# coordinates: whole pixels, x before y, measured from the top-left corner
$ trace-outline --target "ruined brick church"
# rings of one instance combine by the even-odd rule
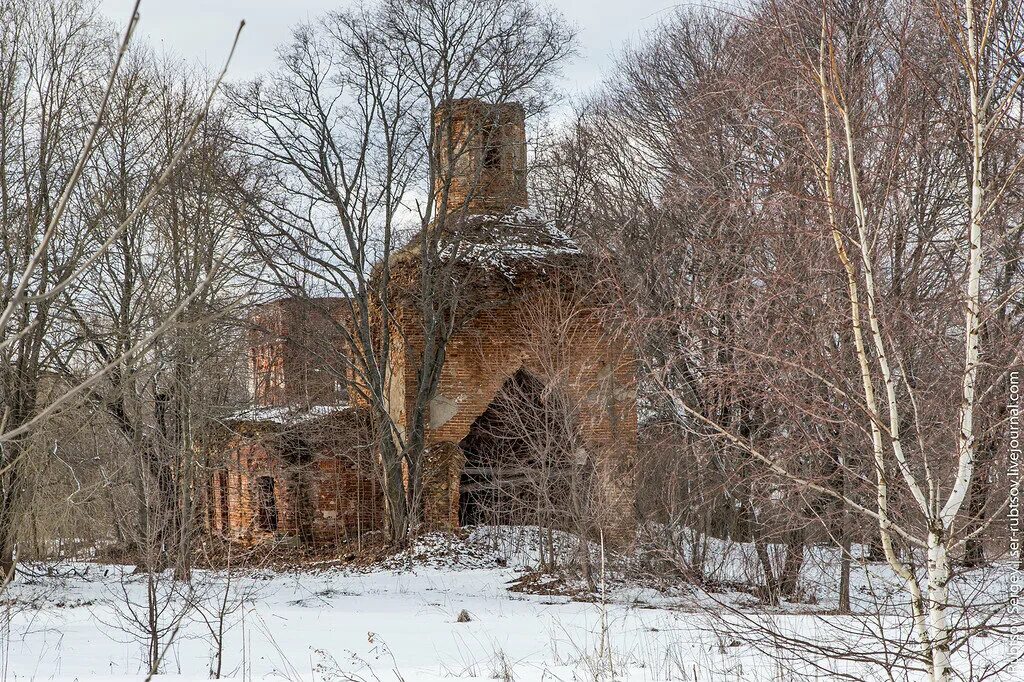
[[[571,472],[586,466],[593,473],[588,491],[607,524],[630,524],[635,494],[630,471],[636,446],[637,410],[633,353],[621,337],[596,275],[596,260],[563,233],[528,212],[525,115],[518,104],[489,105],[476,100],[454,100],[440,108],[434,118],[447,117],[446,132],[467,150],[451,165],[447,212],[459,215],[459,272],[470,279],[475,305],[449,339],[438,388],[426,415],[421,518],[429,528],[454,528],[475,523],[530,522],[530,509],[541,505],[537,493],[518,493],[541,474],[550,482],[550,456],[537,453],[550,448],[551,432],[573,445],[558,458],[559,478],[551,487],[569,487]],[[371,411],[354,387],[345,335],[338,331],[353,312],[345,298],[305,299],[285,298],[260,307],[253,316],[249,354],[252,405],[225,420],[225,436],[211,459],[207,493],[208,527],[213,534],[249,544],[272,538],[322,546],[338,545],[384,527],[385,513]],[[409,429],[422,348],[422,322],[414,299],[396,288],[388,304],[392,321],[387,410],[399,432]],[[417,272],[419,254],[414,242],[393,254],[388,263],[393,273]],[[505,513],[515,498],[527,514]],[[562,418],[551,417],[556,398]],[[435,163],[449,163],[442,152]]]

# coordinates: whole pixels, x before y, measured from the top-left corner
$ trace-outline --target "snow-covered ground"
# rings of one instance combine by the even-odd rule
[[[222,675],[238,679],[273,678],[292,680],[599,680],[781,680],[836,679],[827,669],[853,671],[851,665],[820,660],[827,670],[795,674],[745,639],[722,631],[721,609],[708,595],[665,596],[646,589],[619,586],[586,602],[559,595],[525,594],[513,588],[525,571],[517,557],[473,543],[458,553],[428,544],[375,569],[331,568],[315,571],[238,571],[229,583],[224,572],[195,572],[192,593],[163,598],[175,584],[167,578],[153,585],[165,639],[174,639],[163,655],[164,675],[207,680],[216,660],[217,610],[226,611]],[[85,562],[28,567],[40,575],[20,578],[5,596],[0,672],[5,680],[48,679],[144,679],[145,673],[144,623],[148,620],[147,577],[116,567]],[[769,616],[778,627],[806,636],[835,637],[832,625],[850,626],[856,619],[802,614],[791,609],[739,624],[753,632],[758,619]],[[1007,644],[996,641],[981,657],[990,661],[1008,654]],[[1007,680],[1024,679],[1024,668],[996,677]],[[885,679],[876,671],[856,670],[861,679]],[[468,613],[469,622],[458,622],[461,611]]]

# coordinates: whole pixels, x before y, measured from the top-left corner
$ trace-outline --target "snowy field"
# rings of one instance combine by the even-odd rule
[[[21,577],[6,596],[1,657],[3,680],[60,679],[145,679],[145,628],[150,616],[171,643],[162,654],[163,679],[208,679],[217,666],[217,634],[223,631],[221,676],[242,680],[254,679],[383,681],[388,680],[781,680],[836,679],[836,671],[854,672],[861,679],[886,679],[882,674],[820,659],[823,670],[795,673],[756,646],[723,632],[712,597],[683,593],[671,597],[646,589],[617,586],[584,602],[563,595],[525,594],[513,588],[525,571],[503,553],[474,548],[455,556],[447,547],[443,559],[420,547],[417,556],[370,569],[334,568],[296,572],[238,570],[230,580],[224,572],[195,572],[193,593],[167,596],[174,583],[166,578],[153,584],[123,568],[82,562],[28,567],[36,577]],[[804,635],[829,637],[834,623],[854,623],[856,619],[802,614],[792,610],[771,615],[774,623]],[[988,647],[978,655],[989,661],[1007,654],[1006,644],[988,639]],[[1024,679],[1024,668],[1003,673],[994,679]],[[152,586],[157,611],[149,612],[146,595]],[[468,613],[469,622],[458,622],[461,611]],[[731,595],[732,604],[743,604],[741,596]]]

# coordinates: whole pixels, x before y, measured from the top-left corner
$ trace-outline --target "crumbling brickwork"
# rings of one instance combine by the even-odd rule
[[[449,341],[439,389],[429,408],[427,437],[428,452],[424,466],[424,516],[427,523],[435,527],[456,526],[459,518],[458,470],[447,463],[452,460],[433,453],[451,453],[468,435],[471,427],[495,399],[505,382],[522,368],[543,382],[553,370],[551,359],[540,357],[546,350],[529,325],[540,321],[534,312],[561,294],[541,286],[500,307],[491,307],[467,322]],[[558,373],[571,378],[566,383],[570,401],[582,416],[579,424],[588,454],[595,459],[602,499],[596,506],[608,518],[600,519],[605,527],[626,527],[632,522],[635,493],[631,471],[636,447],[637,426],[635,364],[628,345],[601,319],[600,308],[581,313],[586,301],[567,299],[562,304],[582,316],[571,336],[572,352],[559,360]],[[407,403],[392,405],[393,416],[405,427],[404,416],[410,412],[417,378],[416,358],[420,357],[422,342],[415,310],[403,310],[400,314],[407,332],[395,352],[400,358],[405,389],[400,394]]]
[[[461,99],[442,104],[434,112],[434,124],[439,141],[437,155],[439,171],[436,175],[436,199],[438,212],[501,213],[514,206],[524,208],[528,206],[525,123],[525,111],[519,103],[488,105],[476,99]],[[445,192],[445,182],[450,184]]]
[[[212,475],[210,523],[213,531],[230,539],[249,543],[277,535],[293,536],[307,544],[330,545],[350,540],[367,531],[380,528],[382,503],[374,472],[375,454],[369,446],[368,420],[364,410],[348,408],[298,425],[269,420],[238,422],[221,453],[219,465]],[[268,501],[263,483],[268,483],[273,499]],[[267,513],[272,514],[272,523],[268,523]]]
[[[437,392],[428,408],[422,475],[422,513],[428,527],[456,527],[466,509],[467,449],[480,435],[483,414],[493,415],[495,403],[515,377],[527,377],[539,395],[554,394],[571,419],[571,462],[596,474],[598,498],[590,508],[603,528],[630,528],[635,494],[632,469],[637,429],[634,354],[608,313],[608,293],[600,282],[598,261],[553,227],[527,213],[524,111],[518,104],[487,105],[475,100],[456,100],[435,111],[439,182],[451,182],[438,200],[444,228],[459,235],[460,249],[448,274],[456,284],[455,330],[448,342]],[[368,406],[356,400],[350,357],[339,330],[350,310],[345,299],[285,300],[263,307],[254,318],[251,358],[255,409],[230,421],[231,433],[209,487],[211,529],[233,539],[252,541],[283,534],[318,543],[338,542],[384,523],[383,500],[375,474],[379,461]],[[408,434],[424,344],[417,288],[421,276],[419,255],[415,241],[391,256],[388,309],[391,338],[387,408],[394,423]],[[531,466],[528,456],[519,468]]]

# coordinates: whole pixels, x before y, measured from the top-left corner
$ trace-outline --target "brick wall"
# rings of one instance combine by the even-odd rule
[[[449,102],[438,107],[434,113],[435,138],[437,142],[436,158],[438,162],[436,177],[437,211],[442,212],[443,186],[448,182],[447,211],[465,210],[470,213],[503,213],[514,207],[527,207],[525,112],[519,103],[487,104],[475,99],[462,99]]]
[[[254,404],[258,406],[311,405],[330,405],[348,400],[347,381],[351,368],[345,358],[348,354],[345,335],[341,327],[351,318],[346,299],[339,298],[299,299],[290,297],[264,305],[254,314],[250,342],[250,370],[252,374],[252,392]]]
[[[579,425],[587,452],[593,457],[600,481],[600,508],[608,517],[600,520],[607,528],[628,529],[633,520],[634,482],[632,474],[637,428],[635,362],[632,349],[602,321],[603,305],[588,301],[586,290],[560,292],[549,282],[543,282],[506,297],[506,304],[491,306],[465,323],[449,341],[438,393],[430,407],[424,475],[424,511],[427,522],[435,526],[457,526],[461,459],[452,455],[476,419],[488,408],[506,381],[521,368],[543,381],[554,372],[567,378],[566,388],[581,417]],[[405,389],[394,396],[405,401],[390,408],[395,419],[405,427],[405,415],[410,414],[417,378],[416,363],[423,340],[415,309],[405,307],[398,316],[405,330],[403,345],[398,349]],[[557,357],[551,357],[552,340],[537,337],[546,307],[558,316],[557,308],[571,311],[573,320],[561,336],[563,348]]]
[[[274,499],[277,512],[277,534],[303,537],[318,545],[328,545],[353,539],[362,533],[380,528],[382,501],[374,472],[374,452],[366,446],[369,441],[366,415],[360,411],[351,411],[287,429],[275,424],[240,424],[223,449],[211,488],[212,511],[209,516],[214,531],[231,539],[248,543],[276,535],[260,527],[258,481],[259,477],[271,477],[274,482]],[[227,488],[226,514],[221,493]]]

